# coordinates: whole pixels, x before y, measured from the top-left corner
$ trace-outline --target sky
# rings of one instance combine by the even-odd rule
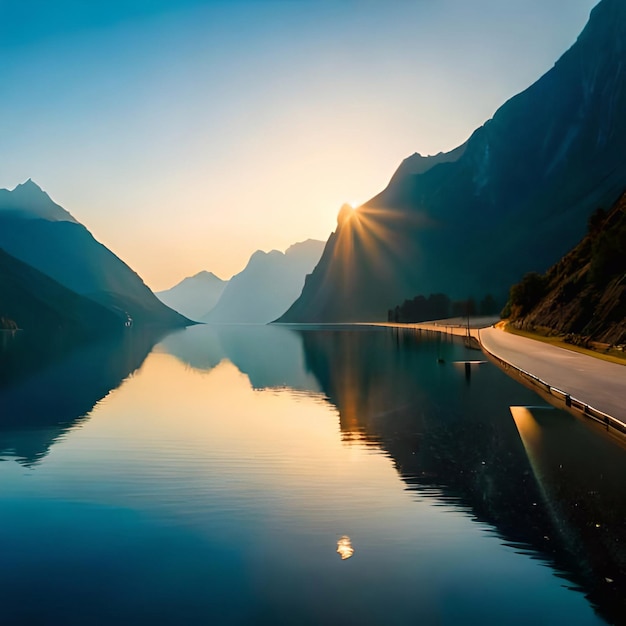
[[[334,229],[341,204],[360,205],[383,189],[402,160],[413,153],[434,154],[459,146],[507,100],[540,78],[575,41],[597,0],[90,0],[0,0],[0,187],[11,188],[31,177],[100,240],[137,271],[154,291],[168,288],[188,276],[207,269],[225,279],[242,270],[254,250],[286,249],[290,244],[310,238],[325,240]]]

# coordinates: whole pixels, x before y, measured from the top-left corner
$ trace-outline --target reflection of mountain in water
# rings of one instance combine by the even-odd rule
[[[214,328],[206,326],[195,326],[169,334],[156,346],[155,350],[165,352],[174,356],[184,364],[195,369],[209,371],[218,365],[225,357],[217,332],[212,332]]]
[[[558,572],[586,591],[594,605],[613,621],[626,614],[625,598],[626,580],[626,506],[622,487],[626,472],[624,451],[558,410],[548,410],[547,422],[561,424],[556,432],[542,441],[535,440],[532,455],[527,452],[531,447],[511,416],[510,405],[537,405],[538,397],[490,365],[474,365],[468,380],[462,367],[452,361],[476,358],[476,353],[442,339],[425,341],[411,331],[383,331],[379,333],[302,331],[302,338],[307,364],[319,380],[323,390],[339,410],[343,438],[376,445],[388,452],[405,483],[421,497],[432,496],[470,510],[477,519],[493,525],[506,542],[519,550],[537,554],[555,566]]]
[[[295,390],[320,391],[315,378],[305,369],[302,346],[299,336],[281,327],[262,325],[232,325],[230,326],[196,326],[168,335],[159,345],[159,349],[168,352],[187,365],[200,370],[210,370],[225,359],[233,363],[240,371],[248,376],[252,387],[256,389],[289,387]]]
[[[494,527],[505,542],[517,550],[541,557],[566,579],[581,587],[605,618],[617,623],[626,612],[626,504],[622,487],[626,472],[626,457],[623,450],[560,411],[513,409],[537,404],[537,396],[490,365],[473,365],[469,379],[460,361],[477,358],[479,354],[441,336],[426,338],[410,331],[387,330],[371,331],[291,330],[274,326],[197,327],[167,335],[158,346],[195,369],[210,370],[226,358],[247,375],[255,389],[288,387],[298,390],[322,391],[339,410],[342,436],[348,446],[355,442],[379,447],[389,455],[403,480],[416,497],[448,502]],[[65,352],[55,345],[37,353],[21,344],[19,336],[8,341],[0,360],[0,454],[16,456],[25,464],[36,463],[63,434],[82,419],[98,401],[141,365],[156,338],[133,332],[117,344],[80,346]],[[18,372],[9,381],[2,372]]]
[[[34,464],[47,454],[51,445],[86,416],[97,402],[118,386],[134,371],[140,367],[157,339],[152,333],[136,329],[119,337],[111,338],[106,342],[77,345],[55,342],[53,338],[46,344],[34,344],[27,335],[17,336],[5,345],[0,356],[0,455],[15,457],[26,465]]]

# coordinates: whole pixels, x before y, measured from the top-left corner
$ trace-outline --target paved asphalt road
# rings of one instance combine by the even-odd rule
[[[487,350],[502,359],[540,378],[550,385],[568,393],[575,398],[608,414],[626,424],[626,366],[611,363],[582,354],[502,331],[495,328],[485,328],[480,331],[480,340]]]

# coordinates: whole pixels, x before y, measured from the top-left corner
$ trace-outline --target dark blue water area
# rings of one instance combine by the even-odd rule
[[[624,599],[624,449],[601,432],[554,408],[457,340],[410,332],[356,329],[296,329],[236,326],[219,328],[197,327],[161,338],[130,336],[113,345],[74,346],[40,362],[12,352],[17,373],[0,381],[0,624],[494,624],[620,624]]]
[[[207,618],[236,623],[246,617],[247,607],[239,601],[244,587],[249,587],[241,573],[246,571],[240,553],[226,545],[212,544],[194,534],[158,525],[135,511],[58,501],[22,501],[6,500],[1,505],[2,525],[0,543],[3,565],[0,577],[2,604],[0,615],[3,624],[48,624],[179,623],[180,619],[202,622]]]
[[[284,559],[271,558],[278,545],[252,551],[249,555],[247,542],[232,544],[209,540],[197,532],[161,525],[132,510],[104,508],[75,503],[6,501],[2,505],[2,533],[0,541],[3,556],[2,585],[2,624],[112,624],[244,623],[265,624],[375,623],[405,624],[417,620],[423,623],[523,623],[541,610],[547,624],[563,619],[575,624],[595,623],[583,603],[572,602],[562,590],[559,599],[548,575],[540,575],[540,584],[531,585],[533,608],[520,604],[520,594],[502,588],[519,582],[528,589],[526,581],[518,580],[519,573],[502,568],[507,581],[492,581],[492,571],[485,575],[493,588],[486,588],[484,580],[465,576],[475,568],[449,562],[449,567],[460,568],[456,575],[446,576],[448,587],[439,589],[418,571],[425,564],[417,562],[409,569],[401,561],[394,564],[403,573],[393,572],[394,560],[376,558],[376,550],[349,571],[344,562],[331,561],[288,540],[283,542]],[[419,582],[421,586],[410,590],[403,583]],[[517,603],[515,614],[507,602]]]

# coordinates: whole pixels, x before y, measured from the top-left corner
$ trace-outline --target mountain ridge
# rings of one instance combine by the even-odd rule
[[[9,254],[53,279],[71,291],[95,301],[111,310],[128,315],[137,323],[169,326],[184,326],[190,321],[162,304],[140,278],[127,264],[94,238],[90,232],[64,209],[52,201],[49,196],[34,183],[28,181],[11,191],[3,190],[0,194],[0,246]]]
[[[320,256],[325,242],[309,239],[289,246],[284,253],[277,250],[266,252],[259,250],[254,252],[243,270],[231,278],[216,306],[199,320],[208,323],[268,323],[276,319],[301,293],[307,274],[312,271]]]
[[[19,184],[12,190],[0,189],[0,213],[14,213],[33,219],[41,218],[50,221],[66,221],[78,224],[77,220],[66,210],[51,199],[49,195],[30,178],[23,183]]]
[[[417,174],[396,172],[385,189],[358,209],[350,219],[339,222],[301,296],[278,322],[318,322],[384,320],[386,309],[418,293],[444,293],[456,300],[491,292],[503,305],[509,286],[529,270],[544,271],[582,237],[588,215],[597,207],[611,205],[626,185],[626,164],[621,156],[626,139],[626,122],[619,113],[626,105],[626,6],[615,0],[601,0],[575,44],[535,83],[506,102],[485,124],[473,132],[459,158],[441,162]]]
[[[228,282],[221,279],[211,272],[204,270],[192,276],[185,278],[170,289],[154,293],[163,303],[192,320],[198,320],[216,305]]]

